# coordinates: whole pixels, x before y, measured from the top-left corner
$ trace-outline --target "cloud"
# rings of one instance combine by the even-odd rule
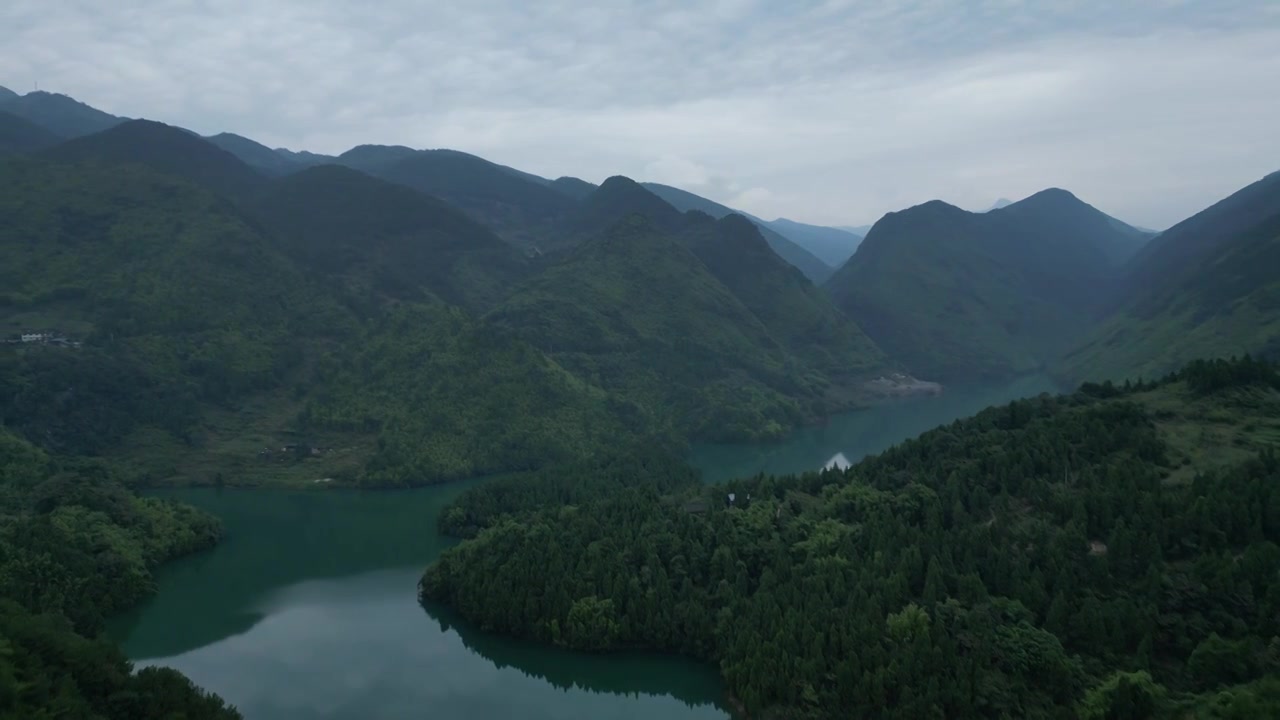
[[[645,166],[643,176],[644,180],[680,187],[695,192],[711,183],[713,176],[712,172],[706,168],[685,158],[668,154],[662,156]]]
[[[889,211],[936,197],[974,208],[1057,184],[1130,221],[1158,227],[1172,223],[1280,165],[1280,94],[1265,92],[1280,75],[1280,18],[1271,0],[1176,0],[1139,4],[1086,0],[1031,2],[1027,0],[831,0],[806,2],[629,0],[587,6],[568,0],[474,0],[458,3],[387,0],[376,9],[336,0],[217,1],[143,0],[125,5],[82,0],[9,0],[0,9],[0,83],[20,90],[35,82],[115,113],[158,119],[208,133],[230,130],[275,145],[332,153],[366,142],[463,149],[539,174],[600,180],[614,174],[689,186],[722,202],[753,202],[746,210],[826,223],[861,224]]]

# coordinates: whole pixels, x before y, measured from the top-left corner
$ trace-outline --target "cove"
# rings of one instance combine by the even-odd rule
[[[826,423],[794,432],[784,442],[773,444],[741,444],[703,445],[694,448],[690,461],[702,472],[704,480],[711,483],[763,473],[776,475],[809,471],[823,467],[836,458],[852,463],[939,426],[976,413],[989,406],[1004,404],[1016,399],[1035,396],[1045,392],[1056,393],[1061,390],[1047,375],[1032,375],[1004,384],[948,387],[939,395],[913,398],[869,409],[833,415]]]
[[[146,603],[112,622],[109,632],[136,665],[170,665],[238,707],[248,720],[407,718],[509,718],[724,719],[723,688],[714,668],[672,657],[634,654],[598,656],[560,651],[474,631],[443,608],[421,607],[415,589],[423,568],[451,542],[436,532],[437,512],[470,483],[411,490],[382,492],[183,489],[158,494],[195,505],[223,518],[227,538],[213,550],[167,565],[157,574],[158,593]]]
[[[453,542],[437,533],[438,512],[473,482],[404,491],[179,489],[156,493],[200,507],[223,519],[228,535],[216,549],[164,566],[157,575],[158,594],[111,624],[109,633],[137,665],[170,665],[237,706],[249,720],[380,718],[499,718],[728,719],[723,688],[714,668],[672,657],[637,654],[590,655],[566,652],[477,632],[444,608],[418,605],[415,585],[426,565]],[[832,417],[824,426],[801,430],[777,445],[698,446],[691,459],[711,482],[742,475],[812,470],[842,453],[850,462],[987,406],[1055,389],[1047,378],[1036,377],[997,387],[973,388]]]

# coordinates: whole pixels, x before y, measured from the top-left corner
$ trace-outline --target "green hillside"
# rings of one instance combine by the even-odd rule
[[[541,182],[537,182],[510,169],[469,154],[450,150],[415,150],[401,147],[361,146],[339,156],[337,162],[442,199],[458,207],[517,247],[530,248],[548,239],[555,224],[568,213],[574,204],[573,199]]]
[[[64,95],[39,91],[20,96],[6,98],[0,96],[0,110],[20,117],[51,132],[59,137],[72,138],[97,133],[126,121],[127,119],[108,114]]]
[[[827,281],[834,271],[834,267],[819,259],[810,252],[793,241],[761,223],[757,223],[763,236],[775,253],[784,260],[798,269],[815,284],[821,284]],[[715,202],[680,189],[656,183],[643,183],[644,187],[677,209],[683,212],[696,211],[718,218],[739,212]]]
[[[591,194],[598,186],[578,178],[565,176],[558,178],[551,183],[550,187],[576,200],[580,200]]]
[[[574,248],[562,260],[521,285],[488,319],[541,349],[578,376],[655,412],[697,438],[719,439],[777,436],[812,412],[810,406],[820,395],[759,320],[718,280],[690,250],[640,215],[630,215],[602,234]]]
[[[310,167],[326,164],[336,164],[336,157],[304,151],[295,152],[284,148],[277,148],[272,150],[289,162],[301,168]]]
[[[7,155],[29,153],[54,145],[61,141],[60,137],[45,129],[25,119],[6,112],[0,111],[0,157]]]
[[[706,215],[688,222],[682,237],[711,273],[744,304],[778,342],[806,366],[816,384],[826,384],[834,408],[846,405],[862,395],[861,386],[872,374],[885,369],[888,363],[882,352],[857,326],[834,307],[826,293],[812,284],[801,272],[778,257],[767,244],[756,225],[739,215],[733,214],[714,221]]]
[[[1077,349],[1067,355],[1058,372],[1067,377],[1121,378],[1159,375],[1191,358],[1253,353],[1274,356],[1280,353],[1280,176],[1258,182],[1163,233],[1129,265],[1120,305]]]
[[[565,234],[579,241],[583,238],[597,235],[609,229],[621,219],[632,213],[643,215],[654,227],[665,233],[672,234],[677,232],[686,224],[683,213],[638,183],[623,176],[613,176],[582,198],[564,222]]]
[[[43,157],[62,162],[142,165],[164,174],[185,179],[229,198],[242,199],[253,197],[265,187],[266,179],[232,154],[185,130],[148,120],[132,120],[114,126],[102,132],[68,141],[44,152]]]
[[[450,605],[481,629],[582,650],[642,649],[685,654],[717,665],[737,708],[755,717],[833,717],[1204,718],[1262,718],[1280,714],[1280,402],[1280,376],[1274,366],[1242,361],[1197,364],[1159,383],[1128,387],[1089,385],[1073,395],[1020,400],[932,431],[845,470],[740,480],[707,489],[677,459],[644,450],[617,455],[629,483],[595,481],[620,474],[612,459],[515,487],[510,483],[468,491],[441,516],[446,527],[475,536],[441,556],[422,576],[421,596]]]
[[[231,133],[221,133],[204,138],[208,142],[234,155],[247,165],[261,173],[270,177],[282,176],[294,172],[306,166],[290,159],[280,153],[250,139]]]
[[[223,532],[217,520],[190,507],[151,498],[141,499],[125,489],[119,476],[94,463],[64,461],[48,455],[0,427],[0,637],[4,638],[0,664],[0,711],[8,718],[72,717],[123,720],[146,717],[182,717],[194,720],[230,720],[241,717],[215,696],[204,693],[176,671],[153,667],[136,673],[119,649],[99,638],[105,618],[146,598],[156,590],[151,572],[164,561],[211,547]]]
[[[379,180],[348,168],[332,165],[315,167],[276,181],[254,206],[254,212],[283,243],[290,255],[306,268],[342,278],[354,295],[419,300],[432,296],[479,312],[495,305],[524,272],[524,258],[494,234],[449,204],[408,188]]]
[[[491,327],[477,325],[458,309],[408,303],[397,309],[311,275],[289,254],[291,246],[214,194],[137,166],[70,165],[23,160],[0,164],[0,302],[5,308],[5,335],[57,329],[81,347],[6,345],[0,356],[0,416],[7,427],[49,450],[76,456],[100,456],[153,482],[304,483],[326,477],[372,484],[417,484],[515,469],[586,451],[615,428],[603,393],[568,376],[538,353]],[[295,446],[321,453],[278,453],[278,447]],[[457,217],[434,204],[433,219]],[[471,262],[459,257],[455,271]]]
[[[826,285],[837,306],[857,322],[885,352],[921,377],[951,382],[1007,378],[1044,369],[1083,335],[1113,290],[1123,257],[1132,254],[1144,235],[1087,205],[1063,190],[1048,190],[1002,209],[979,215],[936,201],[887,215],[874,226],[852,258]]]

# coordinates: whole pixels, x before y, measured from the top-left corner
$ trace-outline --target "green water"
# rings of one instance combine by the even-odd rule
[[[466,484],[411,491],[370,493],[192,489],[165,493],[221,516],[227,528],[227,539],[212,551],[168,565],[158,575],[159,592],[151,601],[113,623],[111,631],[137,665],[170,665],[236,705],[249,720],[304,718],[526,718],[706,719],[730,717],[721,704],[722,688],[714,669],[674,658],[645,655],[594,656],[557,651],[480,633],[458,622],[446,609],[419,606],[415,587],[424,566],[449,543],[436,532],[437,511]]]
[[[736,477],[746,477],[757,473],[776,474],[796,473],[821,468],[840,454],[849,462],[856,462],[867,455],[877,453],[935,427],[976,413],[989,406],[1059,390],[1047,376],[1029,376],[1010,383],[995,386],[964,388],[948,388],[942,395],[921,397],[864,411],[846,413],[834,416],[824,425],[801,430],[793,434],[783,443],[771,445],[712,445],[695,448],[692,460],[708,482],[717,482]]]
[[[232,490],[192,489],[165,493],[222,517],[228,536],[216,549],[166,566],[158,575],[159,592],[152,600],[114,622],[110,631],[136,663],[170,665],[238,706],[248,719],[338,718],[523,718],[681,719],[728,718],[721,682],[712,668],[674,658],[648,655],[595,656],[562,652],[481,633],[458,621],[447,609],[418,605],[415,586],[422,570],[449,542],[436,532],[438,510],[468,486],[464,484],[402,492]],[[763,472],[801,471],[820,467],[839,452],[852,460],[991,404],[1050,389],[1045,379],[1033,378],[1006,387],[961,392],[835,417],[826,426],[800,432],[782,444],[770,446],[719,446],[698,448],[694,458],[709,481]]]

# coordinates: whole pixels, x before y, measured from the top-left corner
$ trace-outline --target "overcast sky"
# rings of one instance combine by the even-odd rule
[[[1162,229],[1280,166],[1280,0],[834,0],[586,1],[554,0],[469,0],[465,2],[316,0],[5,0],[0,6],[0,84],[22,93],[38,84],[117,114],[155,119],[206,133],[232,131],[271,145],[335,154],[361,142],[456,148],[548,177],[573,175],[597,182],[614,173],[676,185],[767,218],[782,216],[824,224],[869,224],[885,212],[937,198],[974,210],[1056,185],[1129,222]]]

